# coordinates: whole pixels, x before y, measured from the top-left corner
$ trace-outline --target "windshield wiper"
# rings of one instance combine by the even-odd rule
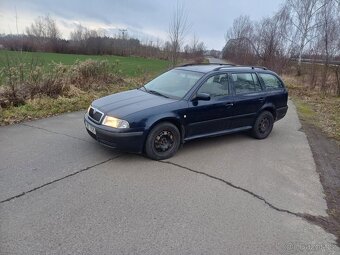
[[[170,98],[169,97],[157,91],[153,90],[145,90],[148,92],[152,94],[158,95],[166,98]]]
[[[144,85],[141,87],[137,89],[144,89],[147,93],[148,91]]]

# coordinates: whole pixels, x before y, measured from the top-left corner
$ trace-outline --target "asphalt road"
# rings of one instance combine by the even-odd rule
[[[210,64],[211,63],[222,64],[226,63],[224,60],[212,57],[207,57],[207,58]]]
[[[198,140],[185,144],[175,157],[165,161],[152,161],[138,155],[119,153],[101,146],[88,136],[82,122],[83,112],[70,113],[45,119],[0,128],[0,254],[297,254],[340,254],[333,235],[299,217],[296,213],[308,213],[314,215],[326,215],[326,202],[309,146],[298,119],[294,106],[290,104],[288,116],[276,124],[271,135],[266,140],[256,140],[244,134],[232,135],[210,139]]]

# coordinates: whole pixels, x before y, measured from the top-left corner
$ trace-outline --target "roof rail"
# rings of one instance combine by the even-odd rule
[[[196,65],[224,65],[226,64],[218,63],[188,63],[186,64],[185,64],[177,66],[178,67],[182,67]]]
[[[254,66],[242,65],[226,64],[224,65],[229,65],[237,67],[247,67],[253,69],[257,68],[260,69],[267,70],[269,69],[263,66]],[[216,70],[218,70],[225,67],[222,67],[224,66],[216,68]]]
[[[225,68],[231,66],[236,66],[236,65],[228,63],[224,63],[226,64],[220,64],[222,65],[214,69],[213,70],[213,71],[217,71],[223,68]]]
[[[263,66],[255,66],[241,65],[237,65],[229,63],[189,63],[178,66],[179,67],[183,67],[195,65],[220,65],[212,70],[214,71],[218,71],[218,70],[232,66],[233,67],[247,67],[253,69],[257,68],[260,69],[267,70],[269,69]]]
[[[262,66],[251,66],[252,69],[259,68],[260,69],[267,70],[267,68]]]

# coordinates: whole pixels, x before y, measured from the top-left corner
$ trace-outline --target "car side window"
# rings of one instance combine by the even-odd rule
[[[271,74],[262,73],[258,73],[259,76],[268,91],[269,90],[278,89],[283,87],[281,81],[275,76]]]
[[[233,73],[231,76],[234,86],[236,94],[252,93],[257,92],[262,90],[259,81],[257,77],[254,73]]]
[[[211,77],[200,87],[197,93],[205,93],[209,94],[211,98],[221,97],[226,96],[230,94],[229,91],[228,81],[227,74],[219,74]]]

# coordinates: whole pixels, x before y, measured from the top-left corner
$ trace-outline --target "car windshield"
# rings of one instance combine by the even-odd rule
[[[195,84],[203,75],[203,73],[194,72],[190,71],[173,69],[159,76],[143,86],[147,92],[167,97],[179,99],[184,97],[186,94]]]

